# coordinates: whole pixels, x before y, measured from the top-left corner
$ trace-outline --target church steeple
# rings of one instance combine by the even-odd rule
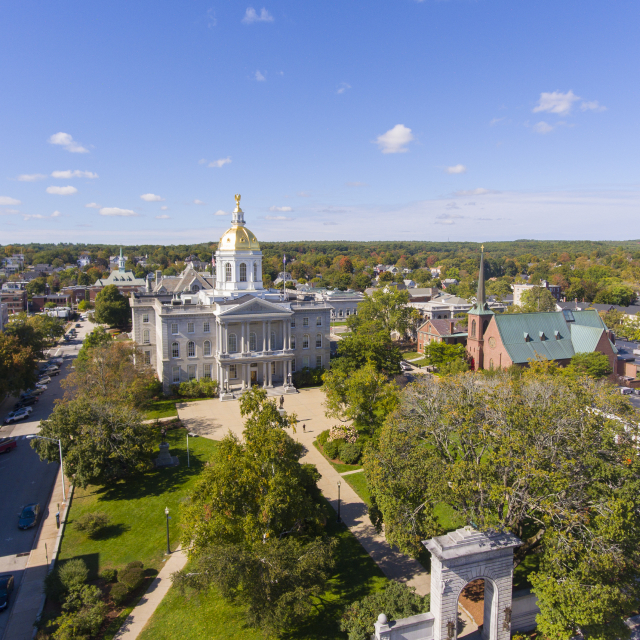
[[[480,315],[485,314],[493,314],[493,311],[489,307],[486,301],[484,269],[484,247],[482,244],[481,251],[478,285],[476,299],[476,303],[469,312]]]
[[[125,258],[123,257],[122,246],[120,249],[120,254],[118,262],[119,264],[119,272],[125,272]]]

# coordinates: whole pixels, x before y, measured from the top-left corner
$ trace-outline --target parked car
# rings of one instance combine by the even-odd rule
[[[620,393],[623,395],[628,395],[632,394],[632,389],[629,387],[619,387]]]
[[[18,528],[24,530],[34,527],[37,523],[40,512],[40,505],[37,503],[33,503],[25,506],[19,515]]]
[[[42,394],[45,390],[36,386],[35,388],[26,391],[20,395],[20,399],[22,400],[24,398],[32,396],[36,396]]]
[[[47,376],[49,375],[45,375],[40,377],[37,383],[37,385],[47,384],[51,382],[51,377]]]
[[[42,382],[38,382],[37,384],[36,382],[36,389],[39,389],[43,391],[47,389],[48,388],[47,383]]]
[[[35,396],[29,396],[19,400],[14,406],[14,411],[27,406],[31,406],[38,402],[39,398]]]
[[[404,371],[410,371],[412,368],[410,364],[408,362],[402,361],[400,364],[401,369]]]
[[[5,419],[4,424],[10,424],[8,423],[16,422],[20,420],[25,419],[32,413],[32,407],[24,407],[10,413]]]
[[[50,365],[60,365],[64,363],[64,359],[61,357],[57,357],[50,359],[49,362]]]
[[[17,447],[17,442],[16,438],[6,437],[4,438],[0,438],[0,453],[9,453],[13,449]]]
[[[81,326],[81,325],[80,323],[76,323],[75,327],[78,328],[82,327]]]
[[[45,370],[46,375],[51,376],[57,376],[61,373],[59,367],[55,366],[49,368]]]
[[[14,576],[11,574],[4,574],[0,576],[0,612],[7,608],[9,599],[14,588]]]

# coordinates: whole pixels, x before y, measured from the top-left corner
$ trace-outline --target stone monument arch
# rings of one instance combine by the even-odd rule
[[[423,543],[431,554],[431,599],[430,612],[391,622],[382,613],[375,625],[375,640],[455,640],[457,636],[457,616],[459,595],[468,583],[478,579],[484,579],[484,622],[482,632],[482,640],[509,640],[511,635],[513,568],[513,549],[523,543],[512,533],[480,532],[470,527],[465,527],[441,536],[435,537]]]

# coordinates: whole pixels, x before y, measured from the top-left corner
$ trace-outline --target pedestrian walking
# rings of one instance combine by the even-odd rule
[[[306,433],[306,424],[303,424],[303,433]]]

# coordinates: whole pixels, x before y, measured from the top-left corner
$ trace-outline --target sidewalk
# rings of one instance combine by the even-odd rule
[[[179,549],[173,552],[160,572],[156,577],[145,594],[126,619],[118,632],[114,637],[114,640],[135,640],[151,617],[171,586],[171,574],[181,570],[187,562],[187,555]]]
[[[324,415],[324,394],[318,389],[303,389],[298,394],[285,396],[284,409],[290,413],[296,413],[298,418],[297,434],[290,431],[290,435],[305,446],[306,454],[301,461],[314,464],[321,476],[318,486],[337,512],[338,502],[338,481],[341,481],[341,518],[387,577],[414,586],[419,594],[424,595],[430,592],[430,576],[419,562],[394,550],[386,541],[383,534],[378,534],[369,520],[367,506],[356,493],[318,450],[314,447],[313,442],[322,431],[331,427],[335,422]],[[237,401],[220,403],[218,399],[178,405],[179,416],[184,426],[190,431],[202,436],[217,440],[222,439],[230,430],[242,438],[243,424]],[[306,432],[302,433],[302,424],[306,424]]]
[[[4,636],[5,640],[31,640],[34,633],[34,623],[41,610],[43,603],[43,583],[53,559],[57,553],[63,527],[57,530],[55,515],[57,511],[57,504],[60,504],[61,523],[65,522],[68,503],[63,505],[60,470],[58,472],[49,502],[44,511],[43,518],[25,569],[24,574],[16,594]],[[66,479],[65,489],[68,499],[70,490],[69,483]]]

